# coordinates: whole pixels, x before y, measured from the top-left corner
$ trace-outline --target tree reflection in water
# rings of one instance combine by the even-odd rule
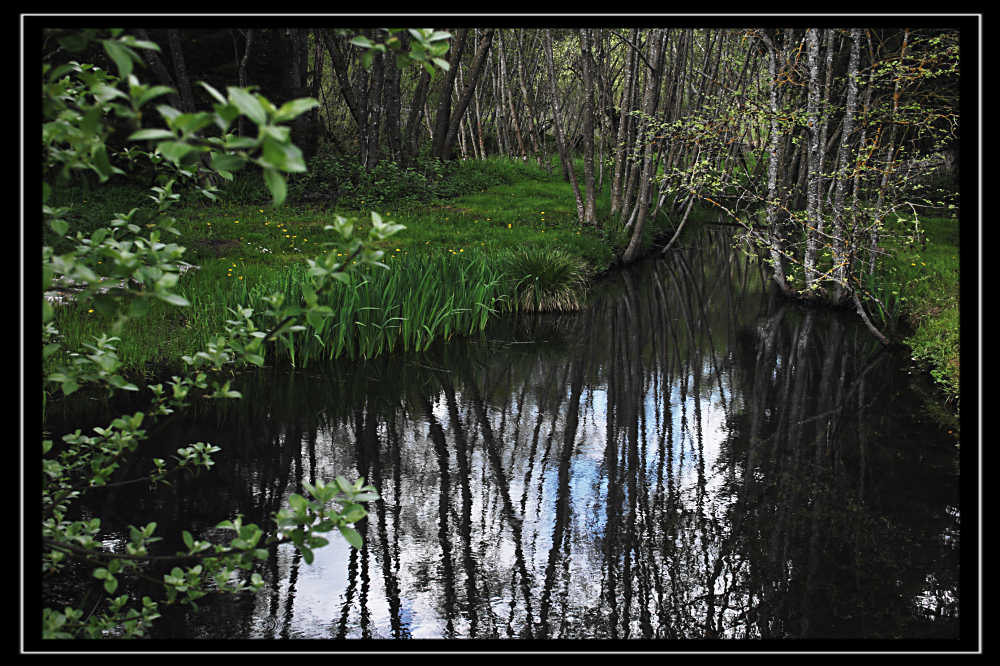
[[[956,450],[935,425],[924,422],[907,374],[851,317],[799,308],[770,296],[760,266],[733,249],[727,231],[707,231],[698,243],[605,280],[588,309],[573,315],[541,316],[499,324],[486,339],[446,345],[427,355],[250,375],[240,381],[244,400],[180,425],[161,441],[165,447],[200,439],[224,448],[213,474],[179,483],[165,502],[126,486],[109,491],[104,508],[113,541],[116,511],[158,512],[159,533],[169,535],[188,525],[202,526],[204,538],[216,522],[239,513],[262,525],[303,482],[345,474],[366,477],[383,495],[357,527],[366,540],[358,552],[336,539],[309,565],[283,546],[259,570],[269,585],[255,597],[213,600],[196,611],[172,610],[157,629],[161,637],[284,638],[856,638],[958,637],[959,516]]]

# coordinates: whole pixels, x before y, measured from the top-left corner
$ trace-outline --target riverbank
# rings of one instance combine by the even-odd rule
[[[174,370],[181,356],[198,351],[214,335],[224,329],[232,307],[265,308],[263,298],[276,291],[294,298],[307,276],[306,259],[330,250],[347,252],[336,232],[323,230],[339,216],[355,220],[355,234],[364,235],[372,210],[406,229],[377,245],[389,270],[374,268],[353,276],[351,284],[330,300],[332,315],[324,327],[324,339],[302,337],[296,360],[343,355],[360,359],[388,351],[422,349],[434,339],[474,333],[484,328],[489,317],[514,309],[574,309],[585,299],[587,282],[610,268],[626,240],[578,223],[572,189],[559,172],[516,160],[493,159],[450,164],[444,172],[396,174],[393,189],[383,183],[389,174],[365,174],[365,179],[326,198],[315,196],[325,191],[314,179],[292,184],[290,202],[278,210],[270,206],[264,184],[240,181],[229,187],[224,203],[187,203],[174,209],[185,261],[198,268],[184,272],[177,291],[192,304],[184,309],[155,302],[145,318],[122,328],[118,352],[126,375],[150,377]],[[77,225],[86,229],[140,204],[144,189],[123,187],[75,194],[87,206]],[[77,348],[110,325],[114,316],[70,303],[57,308],[56,326],[65,337],[64,348]],[[667,226],[663,217],[647,226],[649,247]],[[606,187],[597,210],[609,209]]]
[[[186,261],[197,268],[182,275],[178,290],[192,305],[183,309],[156,302],[144,320],[121,329],[119,353],[125,375],[147,378],[176,370],[181,356],[194,353],[226,326],[231,307],[265,308],[263,297],[277,291],[293,298],[306,278],[306,259],[328,250],[340,237],[323,228],[339,216],[356,219],[356,233],[364,233],[371,210],[407,228],[378,245],[390,270],[374,269],[358,276],[329,303],[332,315],[324,325],[323,336],[303,337],[296,361],[342,356],[365,359],[384,352],[420,350],[435,340],[482,331],[490,318],[514,309],[573,309],[585,299],[587,283],[611,268],[628,239],[578,224],[572,189],[556,168],[547,170],[530,161],[495,159],[436,165],[432,170],[384,173],[340,174],[331,165],[320,165],[305,179],[292,183],[290,202],[278,210],[270,206],[264,184],[242,179],[227,188],[225,203],[189,202],[175,210]],[[893,221],[884,237],[889,251],[878,286],[891,313],[912,330],[903,337],[915,360],[937,381],[948,404],[958,411],[959,385],[958,221],[951,218],[927,218],[915,237],[911,221]],[[120,187],[85,193],[65,193],[87,204],[77,224],[85,230],[141,203],[145,189]],[[65,348],[76,348],[110,326],[113,316],[70,304],[57,308],[56,324],[65,337]],[[671,223],[663,215],[646,226],[647,253],[668,233]],[[333,194],[321,184],[336,175],[353,184]],[[692,233],[703,211],[694,210],[684,233]],[[598,211],[609,210],[606,188],[597,203]]]
[[[900,321],[902,342],[911,349],[911,356],[921,369],[931,376],[947,404],[958,415],[960,404],[960,224],[956,217],[924,217],[915,228],[912,219],[899,218],[888,225],[885,245],[888,252],[881,276],[884,282],[881,288]]]

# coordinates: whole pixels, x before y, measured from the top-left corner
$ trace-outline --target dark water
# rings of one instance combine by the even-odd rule
[[[364,476],[383,495],[357,527],[366,540],[358,552],[336,538],[308,566],[291,547],[280,547],[258,570],[268,583],[260,594],[204,602],[198,611],[165,609],[154,638],[560,638],[583,639],[788,638],[957,638],[959,634],[959,474],[955,439],[928,418],[913,376],[851,316],[799,308],[771,296],[759,266],[731,248],[727,233],[717,229],[667,256],[609,278],[585,312],[504,322],[481,340],[451,343],[426,356],[249,375],[238,382],[245,399],[178,424],[150,450],[207,440],[223,448],[213,472],[154,496],[129,485],[108,493],[91,510],[105,518],[108,545],[125,538],[114,530],[156,518],[165,554],[180,549],[179,530],[194,525],[205,539],[217,522],[240,513],[262,526],[306,480]]]

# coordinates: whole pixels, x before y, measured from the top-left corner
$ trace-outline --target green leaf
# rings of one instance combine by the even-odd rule
[[[234,104],[237,108],[253,122],[257,125],[264,125],[267,119],[265,110],[257,98],[245,89],[236,87],[227,87],[230,102]]]
[[[218,90],[206,82],[202,81],[196,82],[203,87],[216,101],[223,105],[227,104],[227,101]]]
[[[159,292],[155,295],[162,300],[173,305],[183,307],[190,306],[190,302],[182,296],[173,292]]]
[[[146,103],[156,97],[173,92],[173,88],[166,86],[153,86],[141,94],[135,101],[136,108],[141,108]]]
[[[211,164],[212,168],[218,171],[226,171],[230,172],[238,170],[244,165],[246,160],[242,155],[222,153],[213,153],[211,159]]]
[[[278,109],[274,119],[277,122],[287,122],[304,113],[319,106],[319,102],[313,98],[300,98],[288,102],[284,104]]]
[[[122,79],[127,79],[132,71],[133,65],[132,58],[127,47],[115,41],[109,40],[103,40],[104,49],[112,60],[114,61]]]
[[[54,219],[49,221],[50,226],[58,235],[62,236],[66,234],[68,230],[69,226],[65,220],[59,219]]]
[[[172,139],[176,139],[175,134],[166,129],[152,128],[150,129],[146,129],[135,132],[128,137],[128,140],[133,141],[149,140]]]
[[[272,195],[274,207],[280,207],[284,202],[287,195],[287,186],[283,175],[275,169],[271,168],[265,168],[263,173],[265,181]]]
[[[196,149],[187,143],[176,141],[165,141],[158,145],[156,151],[161,154],[173,164],[180,166],[181,160],[189,153]]]
[[[257,161],[263,166],[287,172],[301,173],[307,170],[301,150],[292,144],[283,144],[267,137],[263,142],[261,156]]]
[[[337,526],[341,533],[351,546],[357,549],[361,548],[363,544],[362,538],[358,531],[351,527],[347,526]]]
[[[365,517],[368,513],[364,508],[357,504],[350,504],[343,512],[341,516],[347,524],[351,524],[355,523]]]

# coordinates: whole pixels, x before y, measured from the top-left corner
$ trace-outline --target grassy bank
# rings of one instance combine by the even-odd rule
[[[305,259],[321,253],[340,240],[335,232],[323,230],[338,215],[357,219],[356,231],[364,234],[371,209],[407,228],[380,244],[389,270],[369,268],[326,300],[332,312],[317,336],[301,337],[295,362],[338,356],[361,358],[399,350],[423,349],[433,340],[482,331],[490,317],[515,309],[572,309],[584,300],[587,280],[614,264],[617,247],[628,239],[579,226],[571,187],[554,168],[550,173],[532,163],[497,159],[403,172],[339,173],[340,165],[321,164],[289,189],[296,196],[280,209],[272,208],[264,185],[247,178],[230,185],[224,202],[209,204],[196,200],[173,210],[182,234],[178,242],[187,248],[184,260],[199,267],[182,275],[178,290],[192,305],[183,309],[156,302],[146,318],[120,331],[119,355],[129,375],[169,371],[180,356],[198,351],[211,336],[223,330],[231,307],[264,308],[263,297],[277,291],[293,299],[306,278]],[[146,191],[137,187],[63,192],[62,196],[85,204],[73,225],[86,231],[139,204]],[[74,348],[110,325],[110,318],[71,303],[57,309],[56,325],[63,334],[66,348]],[[606,187],[597,209],[608,210]],[[649,242],[662,229],[650,223]]]
[[[905,328],[904,342],[912,349],[912,356],[930,374],[957,412],[960,395],[960,307],[959,224],[958,219],[943,217],[921,218],[918,228],[920,234],[914,234],[913,220],[899,219],[888,226],[886,244],[889,253],[883,269],[881,291],[891,299]]]

